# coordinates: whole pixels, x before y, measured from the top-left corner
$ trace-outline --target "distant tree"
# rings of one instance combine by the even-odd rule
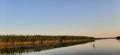
[[[115,37],[118,39],[120,39],[120,36]]]

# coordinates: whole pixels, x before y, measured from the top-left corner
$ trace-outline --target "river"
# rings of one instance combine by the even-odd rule
[[[120,40],[112,39],[101,39],[103,40],[98,40],[91,42],[78,43],[74,44],[73,43],[71,44],[59,44],[50,46],[40,47],[30,48],[28,52],[28,49],[27,51],[23,51],[23,50],[21,47],[22,51],[15,53],[10,54],[12,53],[6,53],[8,54],[4,53],[4,55],[120,55]],[[25,49],[27,49],[26,47]]]

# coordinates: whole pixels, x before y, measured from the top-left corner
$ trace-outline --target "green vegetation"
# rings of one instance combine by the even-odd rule
[[[81,40],[88,39],[95,39],[93,37],[81,36],[53,36],[39,35],[0,35],[0,41],[3,42],[12,42],[17,41],[21,42],[28,41],[33,41],[46,40],[61,40],[59,41],[66,40],[79,40],[83,39]]]

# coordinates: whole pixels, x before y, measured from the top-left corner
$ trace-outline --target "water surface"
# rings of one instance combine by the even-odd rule
[[[20,47],[17,45],[13,45],[13,47],[9,47],[7,46],[6,48],[2,48],[1,46],[0,53],[2,55],[120,55],[120,40],[112,39],[103,39],[101,40],[91,41],[75,42],[69,42],[65,43],[63,42],[51,44],[46,44],[48,45],[43,44],[39,44],[35,45],[37,44],[31,45],[21,45],[21,47]]]
[[[21,55],[120,55],[120,41],[115,39],[106,39],[102,40],[97,40],[94,42],[92,42],[81,44],[71,46],[58,48],[46,50],[38,52],[24,53]]]

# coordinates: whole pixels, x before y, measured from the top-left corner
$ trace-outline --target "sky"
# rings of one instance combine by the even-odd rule
[[[0,0],[0,34],[22,34],[29,35],[33,34],[48,35],[75,35],[86,36],[103,37],[112,37],[120,35],[120,0]]]

